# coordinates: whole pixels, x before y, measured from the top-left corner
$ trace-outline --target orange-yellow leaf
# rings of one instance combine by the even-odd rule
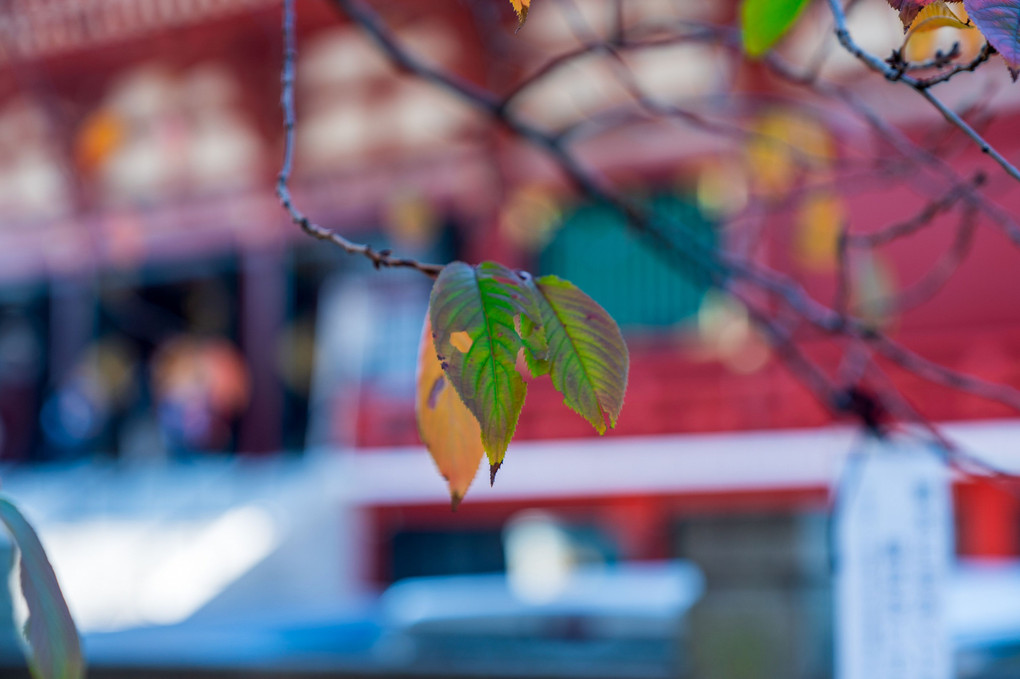
[[[530,7],[531,0],[510,0],[512,6],[518,17],[519,23],[519,27],[523,25],[526,20]]]
[[[817,270],[831,270],[835,263],[840,228],[845,220],[845,211],[843,203],[839,196],[828,192],[811,194],[799,206],[796,221],[795,253],[805,267]]]
[[[442,475],[448,482],[453,509],[457,507],[475,477],[484,454],[479,423],[465,405],[447,380],[435,349],[430,321],[426,315],[419,351],[416,390],[416,414],[420,436]]]
[[[830,165],[834,154],[832,139],[825,127],[807,116],[784,110],[777,110],[765,114],[756,121],[752,136],[748,142],[746,150],[749,173],[754,189],[765,195],[781,195],[791,187],[800,172],[825,168]]]
[[[958,17],[948,5],[941,0],[936,1],[922,8],[913,20],[909,27],[904,40],[904,48],[908,45],[913,37],[919,34],[928,33],[943,28],[969,29],[973,27]]]

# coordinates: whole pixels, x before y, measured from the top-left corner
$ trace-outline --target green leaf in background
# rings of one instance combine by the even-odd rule
[[[554,276],[546,276],[529,283],[536,292],[548,347],[548,369],[554,386],[564,397],[565,404],[586,419],[600,435],[605,433],[607,419],[610,427],[614,427],[622,407],[628,377],[629,361],[627,348],[617,324],[604,309],[572,283]]]
[[[741,9],[742,37],[745,51],[750,57],[760,57],[770,50],[791,28],[811,0],[744,0]]]
[[[458,395],[480,424],[482,443],[490,463],[491,479],[500,465],[516,428],[526,391],[526,384],[516,368],[517,355],[523,346],[540,357],[544,356],[545,342],[533,293],[516,273],[497,263],[486,262],[474,267],[462,262],[453,262],[445,267],[437,279],[431,293],[429,311],[436,351],[444,371]]]
[[[33,676],[39,679],[81,679],[85,673],[78,634],[52,568],[35,531],[14,505],[0,496],[0,518],[10,533],[20,553],[20,581],[28,612],[25,635],[32,654],[30,665]]]

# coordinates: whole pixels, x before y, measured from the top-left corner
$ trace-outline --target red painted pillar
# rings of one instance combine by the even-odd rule
[[[1013,557],[1020,554],[1020,527],[1017,520],[1020,516],[1020,500],[1007,489],[996,483],[984,481],[975,481],[959,486],[957,490],[957,538],[958,550],[961,556],[989,558]]]

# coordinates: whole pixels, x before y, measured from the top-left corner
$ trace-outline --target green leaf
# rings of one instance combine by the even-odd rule
[[[517,354],[524,345],[541,357],[545,352],[545,341],[541,331],[541,321],[533,294],[516,273],[497,263],[486,262],[474,267],[462,262],[453,262],[445,267],[435,282],[430,299],[430,316],[437,355],[450,383],[481,426],[481,438],[493,475],[501,463],[515,430],[526,392],[526,384],[516,369]]]
[[[524,355],[526,363],[533,378],[548,374],[550,369],[548,358],[548,349],[543,327],[534,323],[531,316],[522,316],[520,323],[520,332],[524,345]],[[540,318],[540,312],[536,305],[533,317]],[[532,292],[536,292],[533,288],[529,288]]]
[[[52,568],[37,535],[29,523],[12,503],[0,496],[0,520],[5,524],[20,552],[20,583],[29,614],[25,629],[25,635],[32,654],[30,665],[33,676],[39,679],[79,679],[84,677],[84,666],[78,634]]]
[[[744,0],[741,8],[742,36],[745,52],[752,57],[760,57],[770,50],[792,27],[811,0]]]
[[[628,377],[629,361],[627,348],[617,324],[604,309],[572,283],[554,276],[546,276],[528,283],[535,289],[549,350],[547,364],[553,385],[564,397],[565,404],[586,419],[600,435],[606,433],[606,421],[614,428],[622,407]]]

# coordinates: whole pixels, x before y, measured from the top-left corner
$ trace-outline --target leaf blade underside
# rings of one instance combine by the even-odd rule
[[[964,0],[964,6],[970,19],[1006,62],[1014,81],[1020,73],[1020,0]]]
[[[546,276],[531,283],[536,291],[548,346],[547,368],[554,386],[564,397],[564,403],[588,421],[599,434],[604,434],[608,425],[614,428],[623,405],[629,370],[629,355],[621,332],[612,317],[591,298],[570,282],[554,276]]]

